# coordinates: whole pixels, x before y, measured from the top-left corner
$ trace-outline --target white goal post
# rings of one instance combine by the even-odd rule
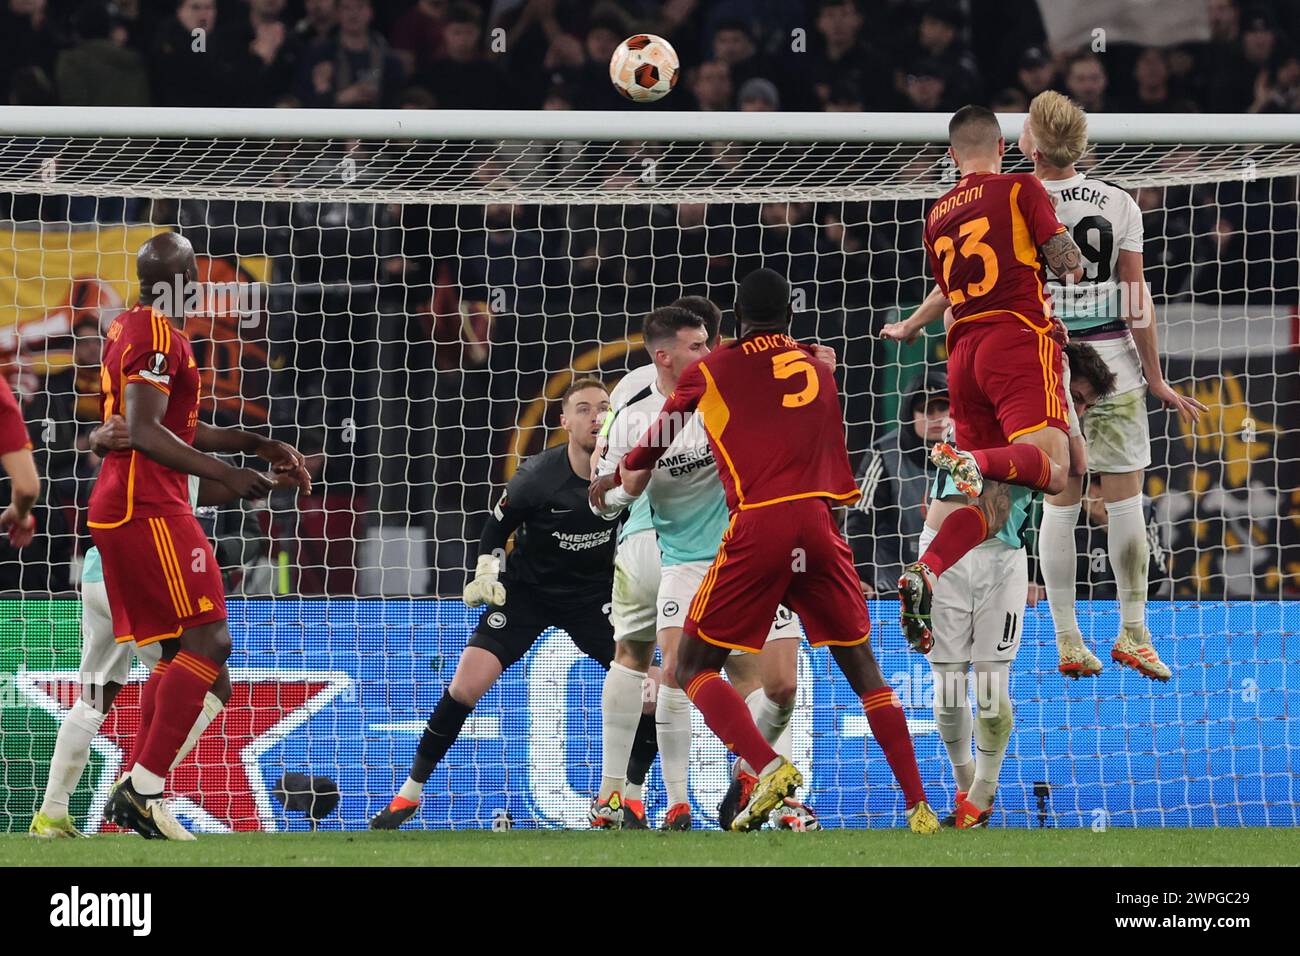
[[[457,600],[486,513],[520,460],[557,439],[555,399],[574,378],[594,373],[610,383],[643,361],[640,318],[683,294],[709,295],[728,313],[737,277],[762,264],[787,273],[796,296],[793,334],[836,348],[853,466],[897,427],[910,381],[943,363],[941,335],[898,348],[876,333],[919,303],[929,281],[919,233],[926,204],[953,184],[945,114],[208,110],[0,106],[0,360],[22,400],[45,481],[38,543],[0,563],[0,831],[24,829],[40,796],[57,722],[75,696],[79,639],[76,592],[93,468],[83,442],[96,413],[95,338],[135,294],[133,251],[153,231],[176,228],[193,240],[210,289],[191,330],[205,373],[205,411],[221,422],[266,429],[314,455],[317,493],[204,516],[227,574],[237,681],[230,707],[173,779],[179,814],[199,830],[301,828],[270,797],[283,773],[304,771],[337,779],[343,800],[327,826],[362,827],[403,779],[421,729],[478,617]],[[1017,723],[997,803],[1005,826],[1297,825],[1300,663],[1293,635],[1300,629],[1300,318],[1300,124],[1293,115],[1091,115],[1085,172],[1134,192],[1145,217],[1146,259],[1171,384],[1204,400],[1212,410],[1195,428],[1151,408],[1153,464],[1145,486],[1152,557],[1151,631],[1176,676],[1165,686],[1110,667],[1097,681],[1066,684],[1058,673],[1047,604],[1029,610],[1012,688]],[[580,826],[599,777],[600,671],[553,631],[484,700],[429,785],[421,819],[426,827],[486,826],[508,814],[516,825]],[[824,826],[890,826],[903,820],[900,796],[854,700],[819,652],[802,651],[793,744]],[[878,657],[906,707],[926,787],[952,788],[929,707],[927,667],[903,645],[894,601],[871,602]],[[1104,509],[1087,510],[1079,528],[1081,620],[1087,640],[1109,645],[1119,622],[1105,552]],[[138,685],[125,689],[72,805],[90,830],[138,713]],[[725,751],[699,724],[691,793],[701,820],[711,817],[725,783]],[[866,576],[904,536],[896,504],[853,549]],[[1025,115],[1001,114],[1009,172],[1030,168],[1015,148]],[[664,811],[656,770],[647,793],[652,818]]]

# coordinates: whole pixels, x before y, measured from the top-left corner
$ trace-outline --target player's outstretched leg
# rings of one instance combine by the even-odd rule
[[[939,820],[929,805],[920,776],[910,735],[900,701],[891,687],[886,683],[869,643],[865,641],[851,646],[831,646],[830,651],[837,664],[862,702],[873,736],[880,745],[895,776],[904,792],[909,827],[913,832],[925,834],[939,831]]]
[[[954,808],[960,805],[967,797],[975,778],[975,762],[972,756],[973,734],[971,711],[967,688],[968,663],[931,662],[935,683],[933,707],[938,731],[948,757],[955,781]],[[955,811],[942,819],[940,827],[949,828],[955,827]]]
[[[757,829],[765,822],[769,814],[802,785],[802,776],[790,762],[776,754],[756,726],[742,698],[722,677],[720,671],[729,653],[727,649],[711,645],[692,634],[684,633],[678,643],[676,677],[691,701],[700,710],[710,728],[732,750],[759,770],[759,780],[749,800],[732,822],[730,829],[734,831]]]
[[[482,647],[470,645],[463,652],[452,680],[428,720],[406,781],[384,809],[370,819],[369,828],[375,830],[396,830],[417,812],[424,785],[457,738],[474,707],[500,676],[504,668],[501,660],[492,652]]]
[[[967,796],[956,804],[954,811],[954,826],[958,829],[986,828],[991,816],[1001,768],[1013,727],[1013,709],[1009,694],[1009,662],[978,662],[973,664],[977,713],[974,732],[976,749],[974,781]]]
[[[1067,677],[1074,678],[1097,676],[1102,670],[1102,664],[1084,642],[1075,609],[1077,552],[1075,538],[1075,530],[1081,510],[1081,479],[1072,479],[1066,492],[1044,503],[1039,538],[1040,566],[1055,627],[1058,652],[1058,670]]]
[[[643,710],[643,690],[647,676],[647,668],[642,660],[622,660],[629,655],[621,642],[604,680],[602,691],[602,781],[588,817],[593,827],[615,829],[622,825],[622,804],[631,754]]]

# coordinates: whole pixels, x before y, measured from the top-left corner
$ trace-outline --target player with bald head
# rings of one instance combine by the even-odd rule
[[[1070,466],[1068,406],[1064,385],[1060,330],[1046,286],[1049,274],[1068,284],[1082,277],[1079,247],[1058,220],[1045,188],[1032,174],[1002,174],[1001,169],[1006,146],[997,115],[981,106],[966,106],[954,114],[949,125],[950,155],[962,178],[932,205],[926,216],[923,241],[937,285],[926,303],[931,309],[946,302],[955,318],[948,331],[949,383],[955,443],[936,443],[931,461],[951,474],[954,485],[969,502],[947,514],[921,559],[905,568],[899,584],[903,631],[913,649],[925,653],[933,646],[930,618],[935,580],[969,551],[999,531],[1009,516],[1009,484],[1054,494],[1064,490]]]
[[[190,342],[183,331],[185,303],[198,298],[196,258],[190,242],[177,233],[161,233],[146,241],[137,253],[138,303],[117,317],[107,331],[101,374],[101,412],[104,423],[119,415],[126,420],[126,445],[108,452],[90,498],[88,525],[101,558],[115,640],[145,648],[159,644],[161,657],[141,692],[141,722],[127,775],[105,806],[105,818],[150,838],[187,839],[160,809],[166,775],[204,708],[205,697],[219,680],[231,647],[219,564],[191,509],[190,475],[224,486],[232,497],[258,499],[269,494],[275,473],[293,475],[299,487],[310,487],[302,456],[289,445],[237,428],[218,428],[199,421],[200,375]],[[258,455],[273,465],[272,474],[227,463],[209,453]]]

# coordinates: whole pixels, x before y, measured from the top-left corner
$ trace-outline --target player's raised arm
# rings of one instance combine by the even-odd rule
[[[916,340],[922,329],[926,326],[941,319],[949,306],[949,301],[936,283],[918,308],[905,321],[886,324],[881,331],[881,337],[904,344],[909,344]]]
[[[1196,423],[1207,407],[1197,399],[1185,396],[1176,391],[1165,381],[1160,361],[1154,303],[1144,279],[1142,252],[1120,249],[1117,272],[1123,293],[1124,315],[1138,353],[1149,391],[1163,406],[1175,410],[1184,422]]]
[[[706,379],[699,360],[683,371],[676,388],[671,394],[654,422],[622,461],[619,468],[619,482],[632,494],[639,494],[648,481],[650,471],[684,426],[696,408],[706,389]]]
[[[633,425],[627,418],[627,409],[621,408],[607,413],[593,458],[592,479],[588,495],[590,506],[595,513],[603,515],[615,514],[627,508],[635,497],[619,484],[618,473],[620,463],[630,449]]]

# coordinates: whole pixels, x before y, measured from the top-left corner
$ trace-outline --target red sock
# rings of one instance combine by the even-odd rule
[[[717,671],[705,671],[698,674],[688,682],[685,690],[692,703],[700,710],[708,725],[730,750],[744,759],[759,773],[778,757],[758,729],[743,698]]]
[[[154,715],[147,740],[142,747],[137,747],[137,762],[152,773],[165,777],[180,747],[184,742],[202,708],[204,697],[218,676],[220,664],[188,651],[182,651],[175,656],[159,684]]]
[[[129,759],[121,767],[122,772],[129,772],[135,765],[147,739],[156,708],[156,693],[162,677],[169,665],[168,660],[159,660],[141,690],[139,703],[140,711],[140,723],[133,744],[133,748]]]
[[[912,741],[901,704],[891,687],[884,687],[864,695],[862,701],[873,736],[880,745],[893,772],[904,792],[907,808],[926,798],[914,752]]]
[[[976,450],[971,452],[983,476],[987,479],[1028,487],[1039,491],[1047,489],[1051,474],[1051,460],[1047,454],[1034,445],[1021,443],[993,449]]]
[[[968,505],[946,516],[926,551],[920,559],[937,577],[963,557],[969,551],[984,541],[988,536],[987,520],[979,508]]]

